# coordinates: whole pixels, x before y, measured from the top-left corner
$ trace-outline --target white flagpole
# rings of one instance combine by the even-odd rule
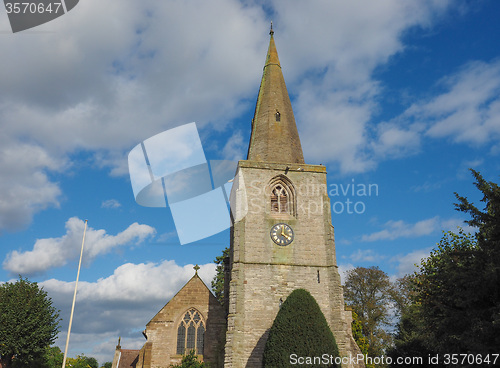
[[[62,368],[65,368],[66,361],[69,342],[72,323],[75,305],[77,292],[78,283],[82,260],[84,245],[85,237],[87,226],[87,224],[88,220],[85,220],[85,224],[82,242],[80,258],[78,268],[76,281],[75,286],[74,295],[72,305],[71,313],[70,317],[68,330],[66,342],[64,356],[62,366]]]

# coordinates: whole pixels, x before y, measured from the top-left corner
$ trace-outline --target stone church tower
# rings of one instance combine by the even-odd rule
[[[327,193],[326,170],[325,166],[305,164],[300,141],[290,101],[283,76],[271,28],[269,46],[254,115],[247,159],[239,162],[231,194],[234,224],[231,230],[230,259],[226,276],[226,305],[228,309],[228,325],[226,335],[225,368],[261,367],[264,348],[269,330],[279,310],[281,304],[293,290],[300,288],[308,290],[317,301],[335,337],[342,357],[356,356],[360,351],[353,339],[351,330],[352,312],[345,309],[342,289],[335,255],[334,229],[332,225],[330,200]],[[342,367],[364,367],[364,365],[343,364]]]

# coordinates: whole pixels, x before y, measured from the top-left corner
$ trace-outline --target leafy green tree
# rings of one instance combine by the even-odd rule
[[[486,181],[478,172],[471,170],[475,180],[474,184],[483,194],[481,201],[485,203],[484,209],[480,210],[466,198],[455,193],[459,202],[455,205],[457,209],[470,215],[471,219],[465,222],[478,229],[476,235],[470,235],[461,230],[456,234],[449,232],[444,235],[437,247],[427,259],[422,262],[419,273],[419,296],[417,300],[421,305],[422,316],[426,324],[431,330],[428,342],[441,353],[448,352],[481,354],[496,353],[500,344],[500,187],[496,184]]]
[[[225,248],[220,256],[217,256],[214,262],[217,266],[216,267],[216,274],[211,282],[211,286],[214,294],[221,304],[225,303],[224,302],[224,264],[226,259],[229,258],[229,248]]]
[[[393,287],[387,274],[377,267],[363,268],[365,267],[357,267],[348,271],[344,288],[344,294],[345,302],[351,307],[357,315],[362,328],[363,335],[367,338],[368,346],[368,355],[372,357],[377,357],[382,356],[385,350],[389,345],[391,341],[390,335],[383,329],[390,325],[390,312],[389,308],[392,302]]]
[[[64,356],[63,352],[61,350],[58,346],[47,347],[45,354],[45,359],[46,367],[49,368],[61,368]]]
[[[92,357],[88,357],[83,354],[82,354],[80,355],[79,355],[75,358],[68,358],[66,364],[67,367],[76,368],[98,368],[98,363],[96,359]]]
[[[104,363],[101,367],[102,368],[111,368],[112,366],[112,362],[108,362]]]
[[[209,368],[209,364],[204,362],[200,362],[197,357],[194,350],[191,350],[188,354],[184,355],[180,363],[176,365],[170,365],[170,368]]]
[[[419,304],[413,303],[405,308],[402,314],[397,327],[397,331],[394,338],[394,344],[389,350],[387,354],[392,360],[395,367],[401,367],[396,362],[397,357],[408,358],[404,367],[413,368],[419,368],[423,366],[414,358],[421,358],[423,362],[427,362],[429,356],[435,356],[436,352],[433,347],[429,344],[429,331],[426,326],[422,317]],[[433,368],[440,368],[445,366],[441,363],[437,364],[433,364]]]
[[[397,366],[396,361],[397,357],[408,358],[405,366],[411,368],[417,368],[423,366],[414,358],[421,358],[426,363],[429,356],[435,356],[436,352],[428,342],[428,333],[421,312],[421,305],[416,302],[418,295],[417,291],[418,280],[415,275],[407,275],[396,281],[396,289],[393,296],[399,321],[396,327],[396,332],[393,341],[393,345],[388,349],[387,354]],[[433,365],[434,368],[442,368],[442,364]]]
[[[416,296],[415,285],[414,287],[415,279],[414,275],[406,275],[400,278],[399,278],[392,284],[393,286],[390,294],[393,301],[397,319],[400,319],[405,311],[412,305],[414,297]]]
[[[459,202],[456,206],[457,210],[468,213],[472,219],[466,222],[479,230],[475,235],[467,234],[461,228],[457,233],[447,232],[427,259],[423,260],[414,278],[414,288],[415,294],[411,296],[412,304],[404,312],[399,325],[392,354],[402,356],[455,353],[488,355],[497,352],[500,340],[500,190],[497,184],[485,180],[478,172],[471,170],[476,180],[474,184],[483,194],[484,210],[480,210],[465,198],[455,194]]]
[[[500,345],[500,230],[500,188],[498,184],[485,180],[480,173],[470,169],[475,179],[474,185],[483,195],[481,200],[485,205],[483,210],[479,209],[466,198],[455,193],[459,202],[455,205],[458,211],[465,212],[471,216],[471,220],[466,221],[469,225],[478,229],[476,234],[477,246],[474,252],[474,265],[479,271],[481,279],[481,288],[476,291],[476,298],[480,300],[480,305],[473,304],[474,300],[470,301],[476,312],[475,320],[479,325],[474,330],[482,335],[478,342],[483,347],[482,352],[494,352]],[[469,284],[469,288],[474,286]]]
[[[483,302],[483,271],[478,266],[479,254],[474,236],[466,234],[461,229],[458,235],[447,231],[436,248],[428,258],[422,261],[417,282],[419,292],[417,301],[421,308],[420,312],[426,327],[431,327],[426,340],[439,352],[465,353],[471,351],[483,352],[484,341],[481,335],[489,339],[495,336],[485,336],[484,314],[481,310],[485,306],[480,306]]]
[[[264,368],[272,368],[291,367],[291,354],[297,354],[297,357],[322,357],[323,353],[335,357],[339,357],[338,348],[335,339],[319,306],[309,292],[303,289],[298,289],[293,291],[282,305],[271,327],[264,351],[263,364]],[[322,363],[310,365],[316,367],[335,367],[335,364],[323,364]]]
[[[363,355],[368,355],[369,346],[367,338],[363,334],[362,325],[356,312],[352,311],[352,315],[353,319],[351,326],[352,332],[353,337]],[[375,366],[366,363],[366,368],[372,368]]]
[[[93,357],[85,357],[85,362],[87,366],[86,368],[98,368],[99,366],[97,360]]]
[[[20,277],[15,283],[7,283],[0,285],[0,367],[5,368],[12,368],[15,361],[16,366],[27,367],[37,367],[45,361],[44,357],[46,350],[54,341],[57,335],[59,327],[59,312],[52,306],[52,301],[44,290],[38,287],[37,283],[29,281]]]

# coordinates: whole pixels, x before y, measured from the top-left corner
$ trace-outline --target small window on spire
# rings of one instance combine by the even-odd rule
[[[280,122],[280,117],[281,115],[279,111],[277,109],[276,112],[275,116],[276,122]]]

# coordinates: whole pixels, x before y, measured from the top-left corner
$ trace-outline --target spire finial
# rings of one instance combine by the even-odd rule
[[[273,22],[271,21],[270,35],[273,35],[274,34],[273,27]]]
[[[201,268],[196,264],[193,268],[195,271],[195,275],[198,275],[198,270]]]

